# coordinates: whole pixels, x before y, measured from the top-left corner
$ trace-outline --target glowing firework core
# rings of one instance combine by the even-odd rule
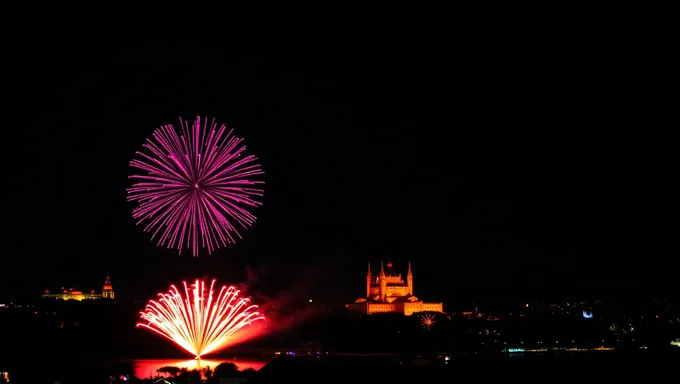
[[[433,314],[424,314],[420,316],[421,324],[424,328],[429,329],[436,323],[435,319]]]
[[[211,353],[228,346],[232,335],[244,327],[264,318],[257,310],[258,306],[250,304],[249,298],[240,298],[238,290],[234,287],[223,286],[216,297],[213,290],[215,283],[214,279],[207,290],[205,282],[197,280],[190,287],[183,281],[185,296],[173,285],[167,293],[159,293],[159,300],[151,300],[140,315],[147,323],[140,323],[136,326],[146,328],[172,341],[185,350],[197,357]]]
[[[252,225],[256,219],[246,208],[262,205],[253,198],[262,196],[263,190],[253,187],[264,182],[250,180],[255,176],[263,174],[255,156],[241,156],[245,149],[241,139],[232,136],[233,130],[227,131],[225,124],[218,127],[213,119],[209,128],[205,119],[202,124],[199,116],[192,125],[180,119],[181,131],[179,135],[171,124],[155,129],[152,139],[148,139],[142,147],[147,151],[135,153],[141,158],[130,161],[131,167],[143,171],[145,175],[134,175],[129,177],[138,181],[128,190],[128,201],[135,201],[140,204],[133,209],[133,216],[139,224],[146,221],[145,231],[153,232],[152,238],[159,236],[158,245],[176,249],[191,248],[194,256],[198,256],[199,246],[207,248],[209,254],[219,246],[235,242],[234,236],[241,238],[237,227],[244,229]]]

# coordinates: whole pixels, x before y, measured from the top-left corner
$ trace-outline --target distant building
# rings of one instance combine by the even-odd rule
[[[109,299],[113,299],[115,298],[115,294],[111,283],[109,274],[107,272],[107,274],[104,285],[103,284],[102,294],[102,298]]]
[[[367,314],[380,313],[402,313],[408,316],[414,313],[426,311],[437,312],[443,312],[443,303],[427,303],[419,300],[413,293],[413,275],[410,262],[409,264],[405,283],[401,274],[396,272],[392,268],[392,263],[388,262],[386,271],[382,262],[381,263],[380,273],[374,279],[372,273],[370,263],[368,265],[368,271],[366,275],[366,297],[357,299],[354,303],[346,304],[347,310],[359,311]]]
[[[85,293],[74,288],[70,288],[59,293],[52,293],[49,291],[45,291],[41,298],[63,300],[75,300],[80,301],[85,300],[108,299],[115,299],[115,294],[110,280],[110,276],[107,274],[101,293],[96,293],[94,289],[89,293]]]

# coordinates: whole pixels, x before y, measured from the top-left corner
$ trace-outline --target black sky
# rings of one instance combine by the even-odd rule
[[[174,7],[129,9],[114,5],[24,7],[3,11],[3,83],[9,97],[4,121],[5,217],[0,297],[68,284],[97,289],[108,271],[121,294],[144,296],[182,278],[210,275],[226,282],[246,279],[246,266],[268,269],[268,290],[286,289],[296,281],[314,281],[316,290],[331,288],[352,299],[362,292],[366,261],[413,262],[418,294],[424,298],[454,298],[474,294],[654,292],[677,290],[678,248],[672,181],[676,174],[673,133],[677,126],[669,83],[670,27],[662,9],[625,8],[624,4],[600,9],[565,1],[532,6],[401,6],[392,2],[360,7],[325,1],[315,5],[259,5],[213,8]],[[236,129],[251,151],[260,157],[267,176],[265,206],[256,212],[260,219],[239,244],[198,259],[156,248],[133,222],[125,194],[130,158],[155,127],[198,114],[212,116]]]

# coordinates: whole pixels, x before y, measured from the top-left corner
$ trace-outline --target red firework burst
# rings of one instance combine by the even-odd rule
[[[264,182],[251,179],[264,174],[254,155],[244,155],[243,140],[234,136],[233,131],[222,125],[218,128],[214,120],[208,125],[207,119],[202,121],[199,115],[191,126],[180,118],[181,129],[179,134],[171,124],[156,129],[143,146],[144,151],[137,152],[139,159],[132,160],[130,164],[132,168],[142,171],[146,174],[129,176],[136,181],[128,191],[128,200],[140,203],[133,210],[133,217],[137,220],[137,224],[146,223],[144,231],[153,232],[152,239],[159,235],[158,245],[177,249],[190,248],[194,256],[198,256],[199,246],[207,249],[208,253],[241,237],[238,228],[245,229],[253,225],[257,218],[247,210],[262,205],[255,199],[262,196],[263,191],[255,186]]]
[[[184,295],[173,285],[167,293],[159,293],[159,300],[151,300],[140,314],[145,323],[139,323],[136,327],[143,327],[170,340],[197,358],[219,350],[234,343],[233,337],[236,332],[258,320],[263,320],[264,316],[257,311],[257,305],[251,304],[249,299],[239,297],[239,291],[234,286],[229,287],[223,286],[216,296],[214,291],[215,279],[206,290],[206,282],[197,279],[190,287],[183,281]]]

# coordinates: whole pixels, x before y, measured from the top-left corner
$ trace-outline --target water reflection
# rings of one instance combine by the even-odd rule
[[[135,376],[142,379],[152,377],[159,377],[157,370],[163,367],[172,367],[185,368],[189,370],[199,369],[204,369],[208,367],[213,370],[220,364],[226,362],[234,363],[240,371],[250,368],[257,370],[263,367],[266,363],[265,361],[235,359],[205,360],[199,360],[195,359],[185,360],[161,359],[140,359],[138,360],[131,360],[133,371]]]

